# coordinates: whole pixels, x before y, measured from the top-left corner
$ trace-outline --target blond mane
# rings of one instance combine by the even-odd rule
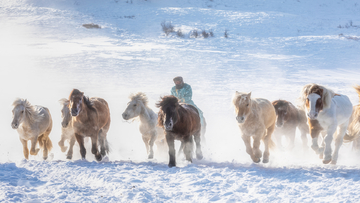
[[[324,86],[313,83],[311,83],[304,86],[301,91],[300,96],[297,101],[298,104],[303,111],[305,109],[306,101],[307,98],[309,94],[313,93],[317,90],[322,90],[322,95],[320,95],[322,99],[324,109],[330,108],[332,99],[335,95],[334,91],[325,87]]]
[[[19,108],[17,107],[23,106],[25,110],[25,116],[28,122],[29,121],[31,123],[35,123],[39,121],[44,117],[42,116],[44,115],[40,114],[40,110],[37,110],[35,106],[31,105],[31,103],[25,99],[18,98],[13,102],[12,106],[14,106],[14,109]]]
[[[148,102],[148,99],[145,93],[141,92],[139,92],[137,93],[132,94],[128,97],[132,100],[130,101],[136,101],[134,100],[140,101],[145,105],[143,106],[147,106]]]

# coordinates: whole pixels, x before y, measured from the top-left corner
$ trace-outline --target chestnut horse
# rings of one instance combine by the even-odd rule
[[[85,159],[86,151],[84,144],[84,137],[91,137],[92,147],[91,151],[95,155],[96,161],[101,161],[103,156],[109,153],[109,148],[108,143],[106,138],[110,125],[110,113],[109,108],[107,103],[104,99],[96,97],[89,98],[85,96],[83,92],[82,92],[77,89],[73,89],[69,97],[69,107],[71,111],[73,128],[74,130],[76,139],[80,146],[80,153],[83,159]],[[101,153],[99,153],[98,148],[98,142],[99,142]]]
[[[194,106],[183,103],[179,104],[178,99],[174,96],[164,96],[156,105],[160,110],[158,114],[158,125],[165,130],[166,138],[167,144],[168,142],[170,160],[168,166],[171,167],[176,166],[174,140],[180,140],[182,146],[184,146],[183,150],[187,161],[192,162],[193,144],[193,136],[196,144],[196,156],[199,160],[203,158],[200,141],[201,131],[201,124],[199,114],[197,110]]]
[[[13,120],[11,124],[12,128],[17,130],[21,142],[23,146],[23,153],[25,158],[28,159],[29,157],[29,152],[27,143],[30,139],[31,144],[30,155],[37,155],[40,149],[44,150],[43,151],[43,159],[46,160],[49,152],[52,148],[52,143],[49,137],[49,135],[52,129],[52,120],[51,115],[47,107],[37,106],[32,105],[25,99],[18,99],[13,102],[14,109],[12,110],[13,116]],[[41,148],[35,148],[38,143]]]
[[[303,145],[303,149],[307,149],[307,135],[309,132],[309,128],[307,124],[307,119],[304,111],[296,108],[292,103],[285,100],[277,100],[272,102],[273,106],[274,106],[277,117],[276,122],[276,127],[273,136],[275,138],[277,146],[282,146],[281,138],[283,134],[289,140],[289,144],[288,148],[293,150],[296,131],[296,128],[299,128]]]
[[[337,163],[339,149],[343,142],[343,139],[349,124],[349,119],[352,113],[352,104],[348,97],[344,95],[336,94],[331,90],[326,88],[323,86],[312,83],[304,86],[302,89],[299,101],[301,102],[301,106],[305,111],[307,116],[310,120],[317,120],[320,126],[321,127],[317,127],[316,131],[320,131],[323,137],[323,141],[321,147],[318,146],[318,136],[312,136],[312,149],[318,154],[320,154],[320,158],[323,159],[323,163],[326,164],[330,163],[335,164]],[[335,138],[335,149],[332,155],[331,144],[333,140],[333,136],[338,128],[338,132]]]
[[[233,97],[232,102],[235,108],[236,114],[236,118],[239,127],[242,133],[242,138],[244,142],[246,147],[246,151],[250,156],[255,163],[259,163],[262,156],[262,152],[259,148],[260,144],[260,140],[264,140],[265,148],[263,155],[263,163],[269,162],[269,149],[275,146],[271,138],[273,132],[275,127],[276,115],[275,110],[271,102],[265,99],[259,98],[251,99],[251,93],[243,93],[236,91]],[[251,140],[251,136],[253,139],[253,145],[251,148]]]
[[[353,142],[353,150],[360,150],[360,104],[359,104],[355,106],[354,105],[352,114],[350,118],[350,123],[348,127],[348,131],[346,135],[344,137],[344,142]],[[357,85],[353,87],[356,91],[359,97],[359,101],[360,99],[360,86],[358,85]]]

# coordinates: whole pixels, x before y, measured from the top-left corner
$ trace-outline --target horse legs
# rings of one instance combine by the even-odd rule
[[[191,135],[189,136],[184,137],[182,142],[184,142],[184,152],[186,160],[190,161],[191,163],[192,161],[193,145],[193,139]]]
[[[309,128],[307,124],[306,123],[302,123],[299,125],[299,129],[301,133],[301,137],[302,141],[303,149],[306,150],[308,149],[307,142],[308,144],[307,133],[309,132]]]
[[[27,140],[21,139],[20,137],[20,140],[23,146],[23,153],[25,158],[28,159],[29,159],[29,152],[27,144]]]
[[[40,149],[41,148],[37,148],[35,149],[37,142],[37,140],[38,136],[35,136],[35,137],[31,139],[31,144],[30,155],[37,155]]]
[[[340,126],[340,127],[339,131],[335,140],[335,148],[334,150],[332,159],[331,164],[336,164],[337,162],[339,149],[343,142],[343,138],[346,132],[348,126],[348,122],[345,123]]]
[[[325,137],[325,148],[324,152],[325,158],[324,156],[323,162],[324,164],[328,164],[332,159],[332,155],[331,154],[332,152],[331,145],[333,138],[333,136],[336,130],[337,124],[335,123],[334,125],[330,125],[327,131],[327,135]]]
[[[94,154],[97,161],[101,161],[102,159],[102,155],[99,153],[98,148],[98,137],[100,132],[99,132],[95,134],[91,136],[90,136],[92,144],[92,146],[91,150],[92,154]]]
[[[80,152],[82,159],[85,159],[86,151],[85,147],[84,146],[84,138],[80,135],[76,133],[75,132],[75,136],[78,143],[80,147]]]
[[[175,153],[174,138],[170,133],[166,133],[166,139],[169,149],[169,162],[168,166],[171,168],[171,167],[176,166]]]
[[[67,159],[71,159],[70,160],[72,159],[73,151],[73,147],[75,143],[75,138],[76,140],[75,136],[72,136],[70,140],[69,149],[67,153]]]
[[[153,130],[151,133],[151,137],[149,143],[148,142],[150,149],[148,157],[150,159],[152,159],[154,155],[153,146],[155,141],[157,137],[157,134],[156,130]]]
[[[110,125],[110,119],[103,128],[99,131],[98,136],[98,141],[100,142],[100,146],[101,154],[103,157],[106,156],[106,153],[109,154],[109,145],[107,139],[107,133],[109,129]]]
[[[292,150],[294,147],[295,138],[296,132],[296,127],[295,127],[290,131],[288,133],[289,144],[288,149]]]
[[[150,147],[149,146],[149,141],[150,139],[146,136],[148,135],[142,135],[142,138],[144,143],[146,147],[146,151],[148,155],[149,153],[150,148],[149,150]]]
[[[62,152],[66,152],[67,148],[68,147],[64,146],[64,141],[66,140],[64,131],[62,128],[62,132],[61,139],[58,143],[58,144],[60,147]]]
[[[250,156],[255,163],[256,163],[260,162],[260,158],[256,158],[254,155],[253,150],[251,146],[250,140],[250,136],[242,135],[242,138],[246,147],[246,151]]]
[[[198,134],[197,132],[194,136],[194,138],[196,145],[196,158],[199,160],[203,159],[203,156],[201,148],[201,136],[200,131]]]

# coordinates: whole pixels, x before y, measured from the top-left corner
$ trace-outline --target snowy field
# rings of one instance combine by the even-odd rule
[[[296,138],[296,146],[292,151],[276,150],[271,152],[269,164],[254,164],[246,153],[230,102],[234,91],[252,92],[252,96],[266,98],[270,100],[285,99],[295,103],[301,87],[310,82],[319,83],[348,96],[354,105],[358,104],[358,97],[351,85],[360,84],[360,1],[353,0],[147,0],[0,0],[0,128],[2,132],[0,144],[0,202],[207,202],[211,201],[224,202],[358,202],[360,198],[360,155],[351,150],[351,144],[345,144],[341,147],[337,166],[324,165],[312,150],[303,151],[299,133]],[[178,168],[167,168],[168,156],[155,151],[155,159],[149,161],[138,128],[137,120],[131,123],[123,121],[121,114],[125,110],[130,93],[141,91],[149,95],[150,107],[157,111],[155,104],[161,96],[169,94],[173,85],[172,78],[179,75],[193,87],[193,100],[203,111],[208,124],[206,142],[203,146],[204,160],[187,163],[182,156],[177,158]],[[78,88],[88,96],[102,97],[109,102],[112,121],[108,137],[112,150],[107,161],[96,162],[88,145],[86,160],[80,160],[79,147],[75,144],[73,161],[68,161],[57,144],[61,133],[61,116],[59,99],[68,97],[73,88]],[[54,123],[50,137],[54,146],[50,160],[44,161],[38,156],[25,160],[17,132],[11,128],[12,114],[12,103],[17,97],[26,98],[33,104],[47,106],[50,110]],[[170,22],[185,35],[182,39],[173,33],[166,37],[160,25],[162,21]],[[190,32],[196,30],[213,31],[215,37],[203,38],[192,38]],[[98,24],[102,29],[86,29],[82,25],[89,23]],[[224,37],[224,31],[228,29],[228,38]]]

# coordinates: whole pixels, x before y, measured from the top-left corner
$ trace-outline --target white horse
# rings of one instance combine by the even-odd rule
[[[140,118],[140,124],[139,128],[141,135],[142,133],[142,138],[145,144],[149,159],[152,159],[154,155],[153,146],[156,142],[157,147],[163,149],[166,145],[165,136],[162,128],[157,126],[157,120],[158,116],[152,109],[147,106],[148,102],[147,96],[144,93],[140,92],[135,94],[131,94],[129,97],[131,101],[129,102],[127,107],[122,115],[124,120],[129,120],[138,117]]]
[[[335,164],[337,163],[339,149],[343,142],[343,138],[349,125],[349,119],[352,113],[352,104],[347,96],[333,93],[335,92],[322,86],[313,83],[305,85],[302,89],[301,94],[299,99],[300,105],[305,111],[309,121],[310,129],[312,129],[312,120],[317,120],[320,125],[320,129],[323,139],[321,147],[318,146],[318,136],[312,136],[312,148],[316,153],[320,154],[320,158],[323,159],[323,163],[326,164],[330,163]],[[331,146],[334,134],[338,127],[338,132],[335,138],[335,150],[331,156],[332,151]]]
[[[69,140],[69,149],[67,153],[67,159],[72,159],[73,151],[73,147],[76,141],[75,134],[72,123],[72,118],[69,107],[69,100],[65,98],[64,98],[60,100],[59,101],[62,106],[61,112],[62,114],[62,119],[61,126],[62,124],[61,132],[62,130],[61,139],[58,143],[58,144],[60,147],[62,152],[65,152],[67,149],[66,145],[65,147],[64,144],[65,140]]]
[[[23,153],[25,158],[28,159],[29,157],[29,152],[27,143],[30,139],[31,144],[30,155],[37,155],[40,149],[44,150],[43,151],[43,159],[46,160],[49,152],[52,148],[52,143],[49,137],[49,135],[52,129],[52,120],[51,115],[48,109],[44,107],[40,106],[34,106],[29,103],[26,99],[16,99],[13,103],[14,107],[12,111],[13,115],[13,120],[11,124],[12,128],[17,130],[20,140],[23,145]],[[40,148],[36,148],[37,143],[39,144]]]

